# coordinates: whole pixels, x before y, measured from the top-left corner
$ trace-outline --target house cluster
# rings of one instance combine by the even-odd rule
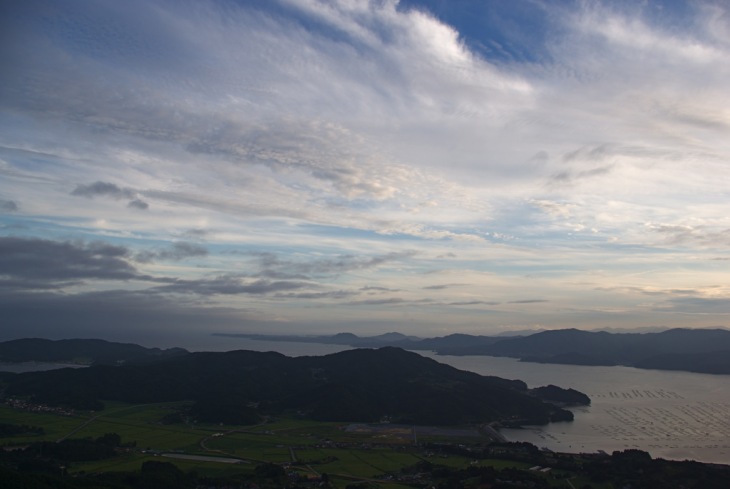
[[[14,409],[37,413],[50,413],[67,416],[75,416],[75,411],[73,409],[43,405],[45,404],[34,403],[27,400],[12,398],[7,398],[1,401],[6,405]]]

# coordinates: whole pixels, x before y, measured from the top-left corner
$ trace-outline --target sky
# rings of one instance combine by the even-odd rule
[[[0,10],[0,337],[174,338],[187,333],[325,334],[346,331],[365,336],[394,331],[425,337],[454,333],[495,334],[511,330],[729,326],[730,322],[730,6],[726,1],[369,0],[68,0],[10,0]]]

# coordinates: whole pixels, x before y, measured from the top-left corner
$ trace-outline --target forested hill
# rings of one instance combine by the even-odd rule
[[[146,348],[139,345],[126,343],[118,343],[97,339],[75,339],[53,340],[34,338],[27,338],[0,342],[0,362],[23,362],[27,361],[73,363],[80,364],[102,364],[141,363],[187,354],[188,352],[181,348],[162,349],[156,348]]]
[[[656,369],[683,370],[703,373],[730,374],[730,331],[722,329],[674,329],[658,333],[633,334],[629,333],[617,334],[566,329],[567,330],[546,331],[525,337],[506,339],[491,345],[479,345],[471,347],[443,348],[437,350],[440,354],[506,356],[519,358],[525,361],[587,365],[622,365]]]
[[[356,347],[371,347],[394,346],[410,350],[425,350],[434,351],[441,355],[479,355],[515,357],[529,362],[611,366],[622,365],[644,368],[675,370],[717,374],[730,374],[730,331],[725,329],[674,329],[658,333],[614,333],[573,329],[563,329],[536,333],[528,336],[504,337],[458,334],[432,338],[417,338],[395,333],[370,337],[359,337],[351,333],[341,333],[329,336],[285,336],[242,334],[221,334],[227,336],[272,341],[291,341],[348,345]]]
[[[290,357],[270,352],[235,351],[223,353],[193,353],[148,365],[106,366],[17,374],[6,377],[5,396],[29,396],[34,402],[97,409],[102,407],[101,400],[114,400],[141,403],[187,400],[196,401],[190,414],[201,420],[241,424],[258,420],[261,415],[289,412],[320,420],[343,421],[375,421],[387,419],[393,422],[444,425],[504,421],[542,424],[551,421],[572,419],[572,414],[529,394],[524,383],[462,371],[411,352],[389,347],[375,350],[363,349],[346,351],[321,357]]]

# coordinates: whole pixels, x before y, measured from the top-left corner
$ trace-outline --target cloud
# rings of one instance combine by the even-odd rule
[[[179,260],[191,257],[195,257],[206,256],[208,253],[207,249],[199,245],[182,242],[177,242],[172,245],[171,249],[158,252],[156,258],[165,260],[163,259]]]
[[[372,299],[353,301],[346,303],[346,305],[353,306],[372,306],[393,305],[402,304],[407,302],[404,298],[394,297],[392,298],[376,299]]]
[[[182,232],[181,235],[189,239],[194,239],[201,240],[210,234],[210,231],[205,229],[189,229]]]
[[[150,294],[174,293],[203,296],[244,294],[263,295],[315,286],[310,282],[251,280],[235,275],[221,275],[213,278],[185,279],[168,276],[142,274],[131,264],[132,260],[145,263],[154,260],[182,260],[186,258],[207,256],[207,250],[200,246],[187,243],[176,243],[168,249],[151,252],[144,252],[133,255],[128,248],[100,242],[60,242],[31,238],[0,237],[0,288],[7,290],[34,290],[65,289],[91,281],[98,282],[102,281],[114,284],[136,281],[145,284]]]
[[[702,297],[680,297],[669,300],[663,305],[656,306],[656,310],[662,312],[671,312],[683,314],[710,315],[730,315],[730,297],[700,298]]]
[[[542,200],[532,200],[528,203],[542,210],[551,216],[561,218],[569,217],[571,214],[571,208],[576,206],[573,204],[562,202],[556,202],[544,199]],[[566,173],[566,180],[570,178]]]
[[[489,301],[473,300],[475,301],[467,301],[451,302],[446,305],[453,306],[461,306],[482,305],[487,305],[492,306],[501,304],[499,303],[501,302]]]
[[[411,258],[419,254],[413,250],[392,252],[381,255],[371,256],[340,255],[334,258],[316,259],[305,261],[295,261],[282,259],[279,255],[272,253],[251,253],[257,259],[261,270],[261,275],[273,277],[296,276],[302,277],[311,275],[338,274],[352,271],[373,269],[392,262],[400,262]]]
[[[11,285],[15,288],[46,288],[57,287],[85,280],[116,280],[125,281],[143,278],[129,262],[129,252],[126,248],[99,242],[84,243],[62,242],[31,238],[0,237],[0,283],[6,286]]]
[[[709,228],[706,226],[696,226],[681,224],[647,223],[646,227],[663,238],[662,243],[667,245],[682,246],[693,246],[703,248],[726,248],[730,243],[730,228],[723,229]]]
[[[227,275],[209,279],[189,280],[181,279],[172,281],[169,285],[158,286],[155,290],[162,292],[185,294],[194,294],[203,296],[216,295],[237,295],[241,294],[254,295],[263,295],[304,288],[313,286],[307,282],[258,280],[250,281],[245,281],[242,277]]]
[[[141,262],[164,261],[177,261],[197,257],[204,257],[208,255],[208,251],[205,247],[193,243],[183,242],[177,242],[172,244],[169,248],[155,251],[143,251],[134,255],[134,260]]]
[[[112,183],[106,182],[98,181],[91,184],[85,185],[79,184],[71,193],[71,195],[92,198],[99,196],[117,199],[134,199],[137,193],[129,189],[123,189]]]
[[[702,304],[705,300],[710,304],[724,296],[727,292],[726,287],[719,285],[700,285],[690,288],[666,288],[654,286],[645,286],[601,288],[595,290],[614,291],[618,291],[623,293],[632,295],[639,294],[652,297],[664,298],[671,303],[693,303]]]
[[[101,338],[114,341],[134,342],[152,346],[188,346],[177,343],[188,334],[197,333],[201,338],[200,324],[215,324],[219,329],[264,328],[268,322],[253,311],[248,311],[239,307],[235,309],[187,304],[166,296],[145,291],[111,290],[70,295],[66,294],[36,291],[32,293],[0,293],[0,314],[3,318],[3,327],[0,336],[3,340],[24,337],[40,337],[56,339],[69,338]]]
[[[377,286],[367,286],[360,288],[361,291],[370,292],[391,292],[398,291],[397,289],[393,289],[385,287]]]
[[[427,286],[423,287],[424,290],[441,290],[450,288],[454,287],[458,287],[468,285],[468,284],[453,283],[451,284],[443,284]]]
[[[74,196],[89,198],[103,197],[118,200],[131,199],[126,207],[138,210],[145,210],[149,209],[149,204],[139,198],[137,192],[128,188],[121,188],[115,184],[101,181],[97,181],[88,185],[79,184],[70,194]]]
[[[336,290],[338,291],[316,292],[286,293],[287,294],[278,294],[275,296],[279,298],[302,299],[341,299],[357,295],[357,292],[342,290]]]
[[[128,203],[128,207],[140,210],[146,210],[149,208],[149,204],[139,199],[134,199]]]
[[[15,212],[19,210],[18,206],[15,201],[9,200],[1,200],[0,198],[0,212],[8,212],[6,213]]]
[[[235,9],[227,14],[236,17],[240,32],[220,24],[220,11],[205,5],[195,13],[196,30],[208,31],[209,36],[196,36],[202,45],[194,49],[189,43],[189,13],[185,8],[160,19],[157,10],[149,15],[162,21],[158,34],[142,43],[146,48],[139,55],[178,44],[199,53],[201,48],[218,52],[218,63],[196,72],[216,75],[198,77],[183,64],[170,67],[193,85],[205,83],[212,98],[229,98],[233,106],[257,107],[242,118],[238,109],[223,111],[189,97],[181,104],[176,88],[155,90],[145,80],[127,76],[109,79],[109,86],[80,86],[69,66],[59,66],[55,78],[44,78],[45,87],[19,97],[19,103],[35,99],[32,110],[48,111],[99,129],[100,133],[113,132],[181,146],[196,156],[215,156],[244,166],[263,165],[275,170],[277,180],[285,182],[292,176],[306,181],[298,187],[315,199],[413,200],[410,209],[422,200],[420,185],[431,187],[425,192],[441,194],[442,180],[407,163],[401,163],[385,152],[373,151],[368,135],[338,120],[348,113],[369,117],[370,108],[387,111],[393,101],[413,99],[406,111],[422,106],[421,98],[436,100],[443,90],[437,84],[430,88],[423,84],[423,71],[439,71],[445,83],[453,73],[453,62],[467,70],[480,70],[480,64],[459,44],[457,32],[418,10],[398,11],[392,4],[368,10],[365,24],[357,11],[335,4],[329,14],[319,7],[299,5],[301,13],[334,25],[353,35],[355,43],[368,39],[381,54],[355,53],[340,43],[334,43],[314,31],[307,31],[285,17],[269,16],[262,19],[256,10]],[[132,196],[129,190],[101,181],[78,188],[74,195]],[[83,67],[93,73],[127,67],[137,59],[125,57],[117,68],[109,60],[85,57]],[[112,31],[129,32],[132,37],[153,35],[127,15],[118,15]],[[482,82],[494,78],[494,91],[511,91],[512,77],[484,67]],[[318,70],[291,76],[290,54],[309,56]],[[251,91],[248,86],[269,84],[269,79],[256,83],[257,75],[277,74],[283,77],[276,92]],[[103,49],[118,42],[118,38],[106,39],[103,31],[91,29],[85,43]],[[262,108],[269,103],[272,110],[297,104],[300,117],[282,116]],[[414,50],[434,60],[410,73],[407,66],[415,61]],[[392,91],[375,89],[364,82],[379,74]],[[270,53],[265,57],[254,55],[258,50],[237,50],[236,45],[257,45]],[[78,47],[70,40],[44,49],[69,51]],[[363,34],[374,27],[386,34],[379,40]],[[239,66],[247,66],[244,76],[254,80],[241,87]],[[321,44],[321,50],[301,51],[301,45]],[[396,86],[403,76],[412,87],[406,90]],[[272,44],[268,28],[281,34]],[[365,66],[378,72],[359,76]],[[352,75],[341,67],[342,61],[352,66]],[[471,97],[460,104],[465,111],[472,103]],[[466,79],[463,85],[475,89],[477,85]],[[92,13],[103,14],[103,7],[95,6]],[[395,68],[402,73],[394,78],[390,71]],[[389,51],[394,54],[384,59],[378,58]],[[427,93],[413,97],[414,89]],[[341,90],[330,90],[328,85],[341,86]],[[433,35],[444,41],[434,45]],[[135,90],[135,84],[145,85],[143,90]],[[305,59],[298,66],[307,71]],[[146,5],[138,4],[139,11],[146,11]],[[419,189],[407,183],[419,182]],[[58,12],[62,19],[69,13]]]

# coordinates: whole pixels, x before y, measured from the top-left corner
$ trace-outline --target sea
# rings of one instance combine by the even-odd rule
[[[621,366],[605,367],[540,364],[525,362],[510,358],[479,356],[442,356],[427,352],[426,356],[461,369],[487,375],[523,380],[530,388],[552,384],[581,391],[591,398],[591,406],[571,408],[575,421],[554,423],[543,426],[529,426],[522,429],[500,429],[501,433],[510,441],[525,441],[553,451],[573,453],[639,449],[649,452],[653,457],[674,460],[694,460],[712,463],[730,464],[730,376],[656,370],[647,370]]]
[[[575,421],[554,423],[542,426],[527,426],[520,429],[500,429],[501,433],[510,441],[527,441],[541,448],[558,452],[579,453],[613,452],[617,450],[638,449],[649,452],[653,457],[674,460],[696,460],[701,462],[730,464],[730,375],[713,375],[673,371],[647,370],[621,366],[607,367],[540,364],[519,361],[511,358],[480,356],[443,356],[430,352],[417,351],[422,355],[463,370],[510,379],[522,379],[530,388],[552,384],[581,391],[591,398],[591,406],[571,408]],[[225,351],[241,349],[259,351],[275,351],[288,356],[327,355],[352,348],[347,346],[310,343],[262,341],[235,337],[203,336],[174,345],[193,351]],[[59,368],[46,364],[36,364],[36,369]]]

